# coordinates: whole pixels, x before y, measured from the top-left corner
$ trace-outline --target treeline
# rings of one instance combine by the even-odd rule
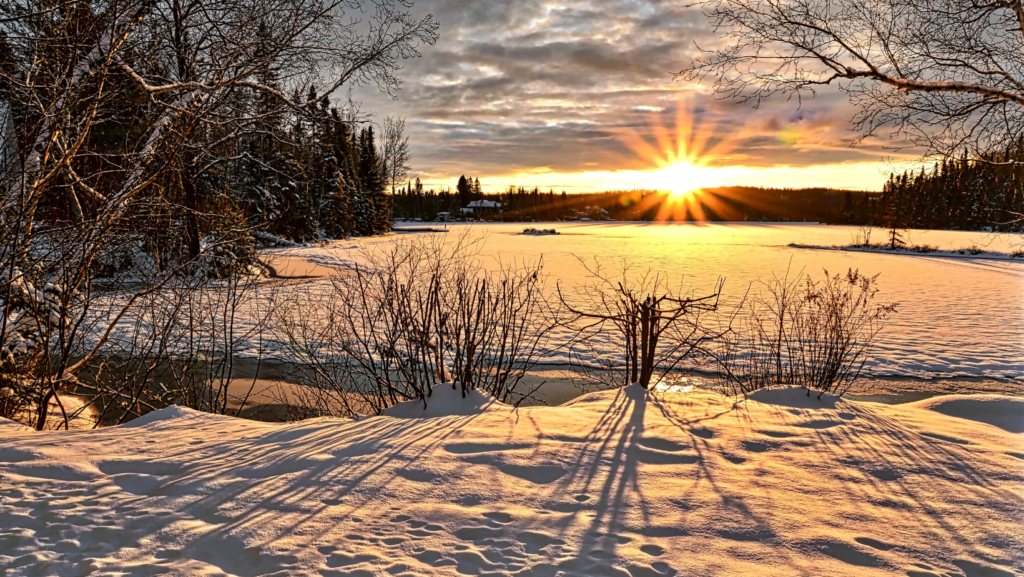
[[[161,11],[139,1],[126,8],[105,2],[57,3],[45,10],[20,10],[6,3],[0,34],[0,198],[7,221],[23,220],[47,227],[101,227],[105,234],[118,229],[143,241],[142,251],[161,263],[195,261],[204,247],[216,242],[245,242],[247,231],[256,230],[297,241],[379,233],[390,229],[389,178],[403,178],[408,154],[389,167],[385,147],[356,103],[339,106],[341,87],[365,80],[388,90],[397,87],[398,61],[417,54],[416,46],[435,41],[437,25],[431,17],[412,19],[407,2],[293,0],[283,6],[261,0],[244,0],[226,7],[209,0],[184,0],[174,5],[172,22],[164,22]],[[368,5],[376,8],[374,19],[360,25],[339,16],[361,13]],[[389,35],[386,45],[373,45],[385,29]],[[403,143],[404,135],[387,131],[390,117],[383,132]]]
[[[839,222],[845,220],[869,220],[874,214],[879,194],[831,189],[779,189],[744,187],[725,187],[702,190],[675,196],[653,190],[614,191],[578,194],[513,187],[502,193],[474,193],[467,195],[447,190],[424,190],[420,181],[396,190],[394,201],[395,218],[432,221],[445,212],[451,220],[463,218],[513,222],[568,220],[576,219],[650,221],[748,221]],[[500,207],[475,208],[463,211],[473,200],[486,200],[500,203]]]
[[[960,159],[946,160],[916,174],[905,172],[891,175],[879,200],[877,223],[891,228],[918,228],[976,230],[989,228],[1002,231],[1019,231],[1024,227],[1024,166],[1015,163],[1024,162],[1024,140],[1006,154],[995,154],[979,160],[971,160],[964,154]]]
[[[966,157],[937,163],[931,170],[892,176],[880,193],[826,188],[791,189],[748,187],[719,187],[675,195],[653,190],[616,191],[580,194],[513,187],[502,193],[482,193],[478,181],[461,179],[455,192],[426,190],[419,181],[396,190],[394,200],[395,218],[430,221],[440,218],[517,222],[570,220],[686,221],[803,222],[909,228],[1016,231],[1024,229],[1024,168],[1018,162],[1024,160],[1024,145],[1019,145],[1009,153],[972,161]],[[501,206],[469,207],[474,200],[494,201]]]

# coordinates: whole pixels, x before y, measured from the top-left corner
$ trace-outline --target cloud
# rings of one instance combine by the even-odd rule
[[[414,11],[434,14],[441,23],[441,39],[435,47],[424,47],[423,57],[405,62],[403,88],[394,101],[364,86],[356,94],[366,108],[380,115],[395,114],[407,117],[413,156],[413,172],[442,183],[467,173],[481,178],[485,187],[505,187],[511,175],[557,173],[563,180],[575,172],[651,170],[657,159],[641,157],[625,142],[633,138],[654,142],[659,132],[673,132],[681,108],[700,142],[714,141],[714,157],[706,159],[710,166],[786,167],[787,171],[845,163],[876,162],[888,152],[876,141],[851,149],[854,136],[847,128],[852,111],[841,92],[825,90],[816,98],[802,101],[770,101],[757,108],[713,99],[706,87],[674,81],[673,76],[694,54],[696,44],[709,45],[719,41],[700,12],[677,0],[574,0],[559,2],[534,0],[418,0]]]

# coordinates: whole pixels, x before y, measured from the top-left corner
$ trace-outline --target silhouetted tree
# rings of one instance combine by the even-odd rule
[[[461,207],[464,208],[472,201],[472,188],[464,175],[459,178],[456,188],[459,198]]]

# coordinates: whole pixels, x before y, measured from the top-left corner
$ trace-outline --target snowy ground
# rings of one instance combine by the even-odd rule
[[[102,430],[36,433],[0,420],[0,575],[558,575],[657,577],[673,575],[796,575],[1007,576],[1024,574],[1024,400],[995,396],[940,397],[909,405],[891,406],[807,397],[802,390],[767,391],[738,402],[707,392],[647,394],[636,387],[584,396],[562,407],[510,409],[475,395],[464,401],[446,390],[438,391],[426,413],[420,406],[400,405],[382,417],[273,425],[168,408],[121,427]]]

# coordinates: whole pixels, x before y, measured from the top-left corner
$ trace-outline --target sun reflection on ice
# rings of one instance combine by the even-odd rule
[[[659,380],[651,385],[650,391],[660,393],[689,393],[701,387],[702,381],[696,378],[690,377],[683,377],[677,378],[668,377]]]

